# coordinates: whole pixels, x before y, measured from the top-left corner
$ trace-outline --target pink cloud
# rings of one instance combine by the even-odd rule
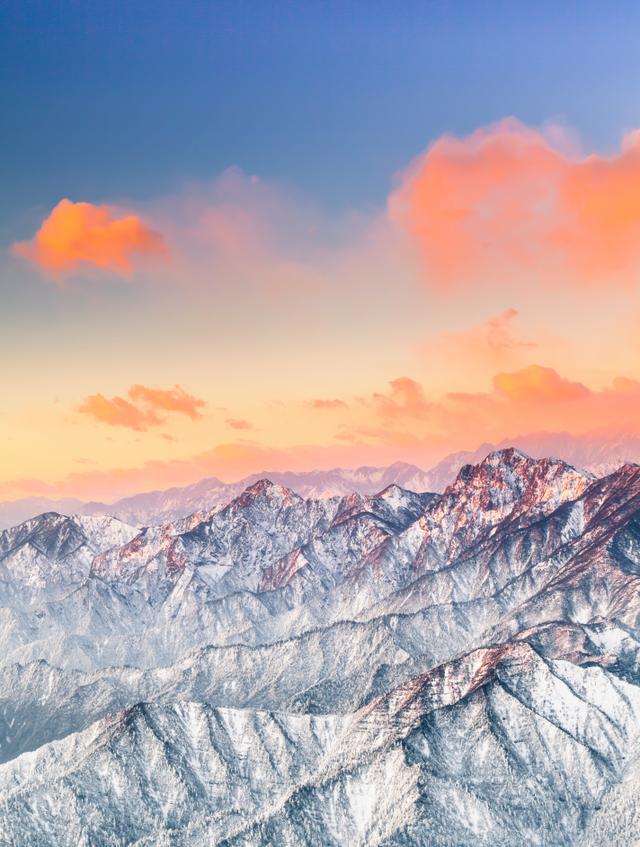
[[[535,270],[556,268],[569,274],[573,283],[593,282],[612,273],[627,275],[637,268],[640,258],[640,131],[625,136],[620,152],[610,157],[592,155],[581,158],[559,148],[552,133],[539,132],[511,118],[477,131],[462,139],[447,135],[439,139],[410,167],[389,201],[389,215],[413,237],[421,250],[432,285],[445,287],[517,267]]]
[[[429,368],[433,371],[465,378],[472,377],[472,381],[485,378],[487,373],[500,369],[512,368],[524,363],[532,351],[540,348],[539,343],[524,335],[520,326],[521,320],[519,312],[514,308],[507,308],[501,312],[463,330],[441,332],[433,336],[419,348]]]
[[[620,375],[603,389],[591,388],[547,368],[535,366],[497,375],[488,391],[472,393],[451,393],[429,399],[420,383],[406,376],[392,381],[386,392],[375,392],[351,406],[352,422],[342,425],[332,444],[295,445],[284,449],[253,442],[222,444],[187,458],[147,462],[139,467],[95,469],[74,472],[51,484],[31,478],[0,483],[0,500],[35,493],[109,499],[144,490],[191,483],[211,474],[230,481],[260,471],[321,469],[338,466],[351,467],[366,463],[380,465],[403,459],[427,468],[447,453],[487,441],[498,443],[525,432],[570,432],[576,436],[596,430],[614,433],[640,418],[640,382]],[[106,403],[92,404],[100,419],[108,423],[144,429],[150,422],[136,417],[136,411],[105,399]]]
[[[531,349],[537,346],[536,342],[517,338],[514,334],[513,325],[519,314],[518,309],[508,308],[498,315],[487,320],[480,328],[490,349],[498,352],[525,349]]]

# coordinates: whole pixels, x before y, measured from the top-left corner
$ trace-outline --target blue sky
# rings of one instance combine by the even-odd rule
[[[621,132],[636,124],[640,78],[640,8],[627,2],[356,2],[183,2],[9,1],[1,5],[0,52],[3,118],[0,136],[3,192],[0,222],[5,236],[11,237],[33,207],[49,207],[63,196],[90,198],[143,197],[169,192],[186,179],[208,179],[230,165],[296,185],[330,207],[360,207],[384,201],[393,174],[445,130],[463,134],[511,113],[531,125],[555,118],[566,120],[590,146],[604,151],[617,144]]]

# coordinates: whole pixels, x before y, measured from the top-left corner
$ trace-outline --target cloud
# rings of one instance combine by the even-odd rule
[[[447,288],[456,284],[473,282],[488,274],[511,273],[514,268],[562,271],[574,283],[594,282],[603,276],[620,275],[624,278],[637,268],[640,258],[640,131],[624,137],[620,151],[609,158],[594,154],[582,157],[558,143],[559,131],[541,132],[510,118],[461,138],[448,135],[440,138],[406,171],[398,188],[390,195],[388,207],[391,219],[407,231],[420,248],[431,285]]]
[[[253,424],[249,421],[242,419],[230,418],[226,418],[226,424],[230,427],[237,430],[248,430],[253,429]]]
[[[145,431],[151,426],[159,425],[163,422],[152,409],[143,411],[124,398],[116,396],[117,397],[108,398],[101,394],[95,394],[85,397],[78,407],[80,413],[89,415],[99,422],[114,426],[121,426],[138,431]]]
[[[208,286],[222,281],[227,288],[256,289],[272,293],[312,288],[322,285],[325,278],[316,261],[318,245],[327,242],[325,217],[296,191],[231,167],[209,182],[187,184],[181,191],[153,204],[153,220],[158,222],[159,229],[170,237],[174,262],[168,272],[174,284]]]
[[[210,475],[231,481],[256,472],[312,470],[339,466],[384,465],[400,460],[428,468],[451,451],[476,448],[481,442],[506,443],[511,438],[537,432],[570,432],[574,438],[592,432],[615,434],[626,428],[638,432],[634,422],[640,418],[640,381],[621,375],[600,390],[573,381],[551,369],[536,365],[516,371],[497,374],[487,391],[472,393],[450,393],[431,398],[419,382],[404,376],[390,382],[388,390],[374,393],[349,406],[350,421],[342,424],[332,443],[315,443],[278,447],[250,441],[224,443],[185,458],[149,461],[134,468],[88,468],[71,473],[52,483],[31,479],[0,481],[0,500],[41,493],[57,496],[111,499],[141,491],[192,483]],[[102,398],[101,411],[111,424],[121,424],[112,417],[125,414],[120,403]],[[138,421],[143,429],[148,421]]]
[[[611,391],[618,395],[629,396],[640,396],[640,381],[622,376],[617,376],[612,381]]]
[[[168,255],[167,247],[161,234],[145,225],[138,216],[133,214],[120,216],[116,210],[108,206],[81,202],[76,203],[64,198],[54,208],[31,240],[19,242],[13,245],[13,253],[34,263],[47,275],[59,277],[91,268],[125,277],[133,274],[134,262],[141,257]]]
[[[512,401],[520,403],[560,403],[588,397],[591,393],[587,387],[578,382],[572,382],[560,376],[554,369],[534,364],[513,373],[498,373],[493,380],[494,386],[497,391]]]
[[[518,309],[508,308],[498,315],[488,320],[479,327],[489,349],[499,352],[534,348],[537,346],[536,342],[516,338],[513,331],[513,322],[519,315]]]
[[[389,382],[390,390],[385,393],[374,393],[369,401],[365,401],[383,418],[389,419],[404,418],[420,418],[432,410],[432,404],[425,397],[423,388],[420,383],[406,376],[401,376]]]
[[[335,398],[334,399],[314,398],[308,403],[312,408],[322,410],[333,410],[343,408],[347,408],[347,404],[343,400]]]
[[[533,350],[539,350],[540,343],[522,335],[520,313],[514,308],[509,308],[466,329],[436,333],[418,348],[431,372],[451,381],[452,376],[460,380],[475,382],[486,379],[486,375],[500,369],[515,368],[525,363]]]
[[[206,405],[205,401],[190,394],[177,384],[171,389],[156,389],[135,383],[128,391],[128,399],[118,396],[108,398],[101,394],[96,394],[85,397],[78,407],[80,413],[89,415],[100,422],[115,426],[121,426],[138,431],[145,431],[151,427],[163,424],[167,418],[157,412],[163,412],[183,414],[193,420],[202,417],[199,409]],[[169,435],[163,434],[163,438],[170,439]]]
[[[0,482],[0,501],[5,501],[15,499],[21,499],[25,497],[44,496],[56,495],[57,491],[56,485],[33,477],[26,477]]]
[[[489,390],[473,392],[447,392],[429,397],[420,383],[406,376],[392,381],[390,391],[373,393],[367,398],[361,398],[360,409],[367,413],[342,425],[337,438],[346,443],[395,448],[398,455],[420,464],[420,454],[431,454],[438,449],[448,452],[471,447],[485,441],[498,442],[513,436],[541,430],[564,431],[579,434],[598,429],[615,432],[637,420],[640,415],[640,381],[619,375],[607,386],[597,389],[567,378],[552,368],[533,363],[525,368],[494,374]]]
[[[416,272],[415,258],[396,228],[390,225],[383,209],[329,214],[295,189],[230,167],[212,180],[186,184],[170,195],[127,205],[134,212],[64,199],[52,210],[32,239],[13,244],[13,253],[34,263],[50,280],[61,281],[70,275],[91,271],[127,276],[152,269],[154,281],[199,292],[213,288],[231,291],[248,291],[269,297],[287,297],[287,305],[302,308],[309,314],[316,314],[309,292],[348,290],[355,296],[358,289],[364,290],[378,277],[392,275],[410,277],[413,286]],[[170,256],[171,261],[149,265],[149,259]]]
[[[170,389],[160,389],[150,388],[136,383],[129,389],[128,395],[132,401],[145,404],[154,409],[183,414],[192,419],[198,418],[202,416],[200,409],[206,406],[206,402],[186,392],[181,386],[177,385]]]
[[[564,134],[556,127],[538,131],[510,118],[461,137],[441,136],[405,170],[385,209],[329,216],[293,190],[232,168],[207,183],[188,185],[174,195],[147,202],[145,215],[124,213],[112,207],[61,200],[31,240],[15,243],[12,252],[29,260],[55,278],[90,268],[126,276],[141,268],[140,259],[167,256],[170,242],[172,262],[161,269],[162,276],[176,285],[223,286],[285,293],[349,288],[353,294],[366,282],[381,291],[405,280],[416,283],[416,252],[422,257],[430,284],[445,291],[457,284],[507,280],[515,286],[514,270],[534,271],[550,283],[560,278],[579,284],[611,276],[627,279],[640,262],[640,131],[625,136],[620,151],[613,156],[581,155],[566,143]]]

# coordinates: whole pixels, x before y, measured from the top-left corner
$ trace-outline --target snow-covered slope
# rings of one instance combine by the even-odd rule
[[[23,845],[376,845],[530,845],[632,844],[640,838],[636,785],[640,784],[640,468],[629,464],[601,479],[557,460],[536,460],[510,447],[462,469],[442,494],[418,494],[391,483],[377,493],[306,498],[274,480],[255,481],[226,504],[211,503],[189,516],[142,529],[110,518],[45,514],[0,534],[0,844]]]

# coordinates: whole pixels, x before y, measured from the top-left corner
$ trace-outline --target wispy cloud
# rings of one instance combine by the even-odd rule
[[[411,378],[404,375],[393,380],[389,384],[389,391],[374,393],[370,399],[362,401],[368,405],[381,417],[385,419],[412,418],[421,418],[430,413],[433,404],[426,398],[422,384]]]
[[[254,428],[252,423],[248,420],[235,418],[226,418],[226,424],[233,429],[238,430],[250,430]]]
[[[312,408],[320,410],[334,410],[347,408],[347,405],[345,401],[337,398],[315,398],[308,402]]]

